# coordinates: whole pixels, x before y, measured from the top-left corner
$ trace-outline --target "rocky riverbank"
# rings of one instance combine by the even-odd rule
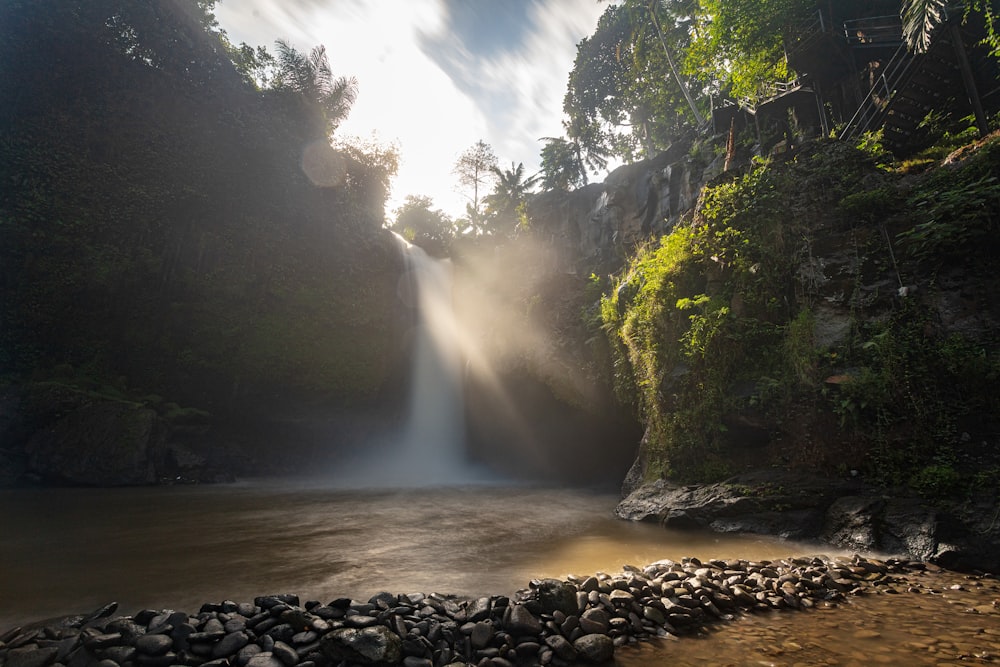
[[[463,599],[445,595],[379,593],[366,602],[344,599],[300,602],[298,595],[267,595],[242,604],[230,601],[203,605],[197,614],[168,610],[144,610],[130,616],[112,616],[117,607],[113,603],[85,617],[73,617],[11,629],[0,636],[0,667],[167,667],[174,664],[195,667],[331,667],[335,665],[402,665],[406,667],[544,665],[603,663],[612,659],[616,648],[648,639],[690,634],[745,613],[776,610],[798,610],[837,603],[849,596],[872,591],[893,593],[908,588],[906,573],[925,569],[921,562],[854,558],[801,557],[778,561],[713,560],[704,563],[694,558],[653,563],[641,569],[627,566],[622,573],[535,581],[515,595]]]
[[[946,568],[963,571],[1000,572],[1000,503],[995,492],[942,504],[915,495],[869,486],[858,478],[832,479],[778,470],[763,470],[740,475],[716,484],[684,486],[663,480],[641,485],[626,485],[626,495],[615,511],[619,518],[635,521],[654,521],[671,528],[701,528],[721,532],[755,533],[805,541],[818,541],[851,551],[886,554],[905,559],[933,562]]]

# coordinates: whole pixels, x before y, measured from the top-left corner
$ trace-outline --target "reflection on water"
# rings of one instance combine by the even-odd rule
[[[901,589],[895,594],[865,595],[844,605],[801,612],[778,612],[745,616],[735,622],[714,627],[700,637],[644,643],[618,651],[616,658],[617,667],[687,667],[760,665],[777,667],[812,666],[870,667],[874,665],[949,665],[994,664],[1000,660],[1000,614],[994,604],[1000,604],[1000,582],[994,579],[972,580],[953,573],[936,573],[932,575],[908,575],[914,590]]]
[[[464,595],[511,594],[533,578],[620,571],[624,564],[642,565],[662,558],[701,557],[775,558],[816,549],[768,538],[667,532],[656,525],[623,523],[611,515],[618,498],[610,494],[528,488],[480,488],[383,492],[349,492],[272,483],[264,485],[114,489],[53,489],[0,491],[0,628],[41,618],[88,611],[114,599],[125,613],[148,607],[196,612],[204,601],[249,601],[260,593],[291,592],[324,602],[344,595],[363,600],[380,591],[454,593]]]

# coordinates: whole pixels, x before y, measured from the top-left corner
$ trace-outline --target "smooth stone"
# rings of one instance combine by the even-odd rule
[[[615,653],[615,645],[613,640],[606,635],[591,634],[582,636],[573,643],[573,647],[576,651],[579,657],[589,662],[598,663],[607,662],[613,658]]]
[[[509,612],[504,621],[504,626],[507,631],[514,635],[538,635],[542,630],[542,624],[524,605],[516,604],[508,608]]]
[[[470,601],[466,609],[466,616],[468,621],[473,622],[483,621],[489,617],[491,608],[491,599],[488,597],[482,597],[474,600]]]
[[[84,645],[89,649],[95,650],[102,649],[121,644],[124,636],[119,632],[111,633],[95,635],[84,640]]]
[[[473,649],[479,650],[484,648],[488,645],[494,634],[493,624],[487,621],[480,621],[475,624],[470,635],[470,639]]]
[[[346,660],[366,665],[382,663],[398,663],[402,658],[402,639],[385,626],[377,625],[372,627],[358,628],[341,628],[324,635],[320,642],[320,649],[323,654],[336,661]]]
[[[570,661],[576,658],[577,651],[568,640],[560,635],[550,635],[543,640],[554,652],[558,658],[566,661]]]
[[[285,667],[282,662],[271,653],[269,652],[263,652],[254,656],[247,662],[246,667]]]
[[[58,652],[58,648],[54,647],[44,648],[36,648],[29,646],[15,648],[8,651],[6,656],[5,667],[44,667],[53,663]]]
[[[248,662],[255,656],[263,652],[260,646],[256,644],[249,644],[238,650],[235,659],[235,664],[241,667],[245,667]]]
[[[138,638],[135,643],[136,650],[141,654],[152,656],[164,655],[171,647],[173,643],[172,638],[166,635],[160,634],[147,635],[146,634]]]
[[[249,637],[244,631],[236,631],[225,636],[217,643],[212,648],[212,654],[213,658],[219,658],[229,656],[235,654],[249,643]]]
[[[600,608],[591,608],[584,612],[580,619],[580,627],[586,632],[590,634],[606,634],[610,628],[610,615],[604,610]]]
[[[299,661],[299,655],[296,650],[284,642],[280,641],[276,641],[271,653],[288,667],[294,667]]]

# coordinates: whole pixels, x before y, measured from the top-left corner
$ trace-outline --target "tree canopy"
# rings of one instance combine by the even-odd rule
[[[496,178],[493,170],[497,164],[497,157],[492,147],[482,140],[480,140],[461,154],[456,161],[453,172],[458,179],[458,183],[467,199],[467,211],[469,218],[470,227],[469,231],[474,234],[484,233],[484,222],[483,199],[488,188]]]

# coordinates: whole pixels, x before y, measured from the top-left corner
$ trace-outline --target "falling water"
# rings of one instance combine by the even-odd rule
[[[465,449],[464,408],[462,390],[462,352],[458,343],[460,332],[452,301],[452,261],[434,259],[418,247],[397,236],[402,247],[407,268],[400,290],[403,300],[415,308],[408,413],[401,430],[385,446],[372,446],[363,459],[348,473],[349,479],[340,485],[375,487],[409,487],[458,485],[489,481],[490,477],[484,470],[468,462]]]
[[[405,468],[433,483],[448,482],[458,468],[464,467],[464,429],[460,350],[455,341],[457,326],[452,305],[452,269],[450,260],[434,260],[419,247],[406,243],[405,256],[416,303],[416,320],[415,324],[409,412],[405,430],[400,439],[398,460]]]

